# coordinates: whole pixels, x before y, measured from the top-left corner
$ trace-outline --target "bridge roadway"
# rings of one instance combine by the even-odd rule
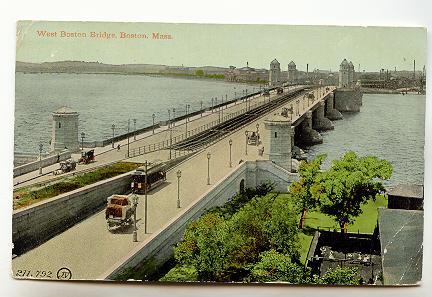
[[[218,123],[222,114],[225,120],[239,114],[246,112],[249,106],[252,108],[279,97],[273,90],[269,97],[258,95],[253,97],[247,101],[239,101],[235,103],[231,103],[220,109],[213,109],[213,111],[207,111],[201,115],[196,115],[180,121],[174,122],[171,132],[167,125],[155,129],[155,134],[151,131],[136,135],[136,141],[131,136],[129,146],[131,152],[143,147],[163,142],[167,143],[172,138],[179,139],[183,137],[186,131],[186,120],[188,121],[187,125],[187,129],[190,133],[195,130],[195,132],[201,131],[210,125]],[[121,147],[119,152],[110,145],[95,148],[96,162],[86,165],[78,164],[76,170],[70,173],[54,176],[51,172],[59,168],[59,164],[55,164],[43,168],[43,175],[39,175],[39,170],[38,170],[13,178],[14,187],[16,188],[49,181],[54,179],[84,171],[116,161],[124,160],[127,153],[127,139],[121,141],[115,142],[115,148],[119,143]],[[71,158],[78,160],[81,154],[74,154]],[[286,87],[285,90],[289,92],[297,87]]]
[[[289,107],[293,102],[300,101],[300,114],[293,114],[293,121],[299,120],[306,111],[314,108],[319,100],[309,105],[305,103],[307,99],[302,95],[293,99],[277,109],[253,121],[216,142],[171,170],[167,172],[167,182],[148,194],[148,234],[144,234],[144,197],[140,194],[137,212],[138,242],[133,242],[132,233],[132,228],[127,229],[116,232],[109,232],[106,227],[104,210],[97,213],[39,246],[12,260],[12,268],[14,276],[18,270],[37,271],[52,271],[54,278],[57,271],[64,266],[72,271],[72,279],[97,279],[132,250],[141,242],[162,228],[169,220],[183,212],[198,197],[215,185],[229,172],[234,169],[229,167],[229,149],[228,140],[232,138],[232,159],[233,167],[238,166],[240,160],[254,160],[265,158],[258,155],[257,147],[249,145],[247,156],[245,152],[245,130],[255,131],[258,122],[264,144],[268,134],[263,132],[264,120],[274,113],[279,113],[285,107]],[[146,160],[162,159],[167,157],[168,151],[164,150],[135,157],[129,160],[142,162]],[[181,170],[180,189],[181,209],[176,208],[177,194],[176,170]],[[207,185],[207,152],[211,152],[210,167],[211,185]],[[315,90],[316,96],[325,89]],[[332,89],[323,94],[328,94]]]

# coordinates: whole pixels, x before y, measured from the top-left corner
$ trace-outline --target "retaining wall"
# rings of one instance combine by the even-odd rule
[[[68,159],[71,158],[71,152],[67,150],[60,152],[57,156],[57,154],[50,155],[50,156],[45,158],[40,161],[39,160],[19,166],[13,168],[13,177],[15,177],[34,171],[39,169],[40,165],[43,167],[49,166],[54,164]]]
[[[126,193],[130,188],[130,173],[126,173],[121,175],[89,185],[61,195],[40,202],[25,208],[14,211],[12,219],[12,239],[14,246],[13,254],[18,254],[22,253],[43,243],[58,234],[73,226],[73,225],[100,210],[106,205],[106,199],[109,195]]]

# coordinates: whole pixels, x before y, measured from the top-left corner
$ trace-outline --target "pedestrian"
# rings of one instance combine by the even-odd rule
[[[120,150],[120,144],[118,144],[117,149],[119,152]]]

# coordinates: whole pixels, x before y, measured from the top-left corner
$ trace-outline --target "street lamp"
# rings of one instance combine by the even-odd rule
[[[186,104],[185,115],[185,138],[189,137],[188,136],[187,134],[188,130],[187,128],[188,118],[188,114],[190,106],[189,104]]]
[[[248,143],[248,131],[245,131],[245,139],[246,137],[245,146],[245,155],[248,155],[247,147]]]
[[[81,134],[81,138],[82,150],[84,150],[83,143],[83,141],[85,137],[85,133],[83,131]]]
[[[152,134],[156,133],[154,132],[155,130],[155,115],[153,112],[152,117],[152,124],[153,122],[152,129]]]
[[[133,119],[134,127],[134,140],[136,140],[136,125],[137,119]]]
[[[177,208],[180,208],[180,184],[181,172],[182,174],[181,170],[178,170],[177,173],[178,184],[177,191],[178,189],[177,202]]]
[[[133,197],[132,195],[134,210],[134,223],[133,238],[133,242],[137,242],[138,241],[137,238],[137,220],[136,216],[138,201],[138,196],[133,191]]]
[[[174,122],[175,116],[175,108],[173,108],[173,126],[175,126],[175,120]]]
[[[212,98],[211,101],[211,112],[213,113],[214,102],[214,98]]]
[[[229,142],[229,158],[230,156],[229,166],[232,167],[232,142],[233,144],[232,139],[230,139]]]
[[[43,145],[41,142],[39,145],[39,174],[42,174],[42,153]]]
[[[172,110],[168,109],[168,126],[170,126],[171,116],[171,111]]]
[[[201,99],[200,103],[201,109],[200,107],[201,113],[201,118],[203,115],[203,102]]]
[[[147,233],[147,199],[148,179],[147,181],[148,171],[148,166],[149,164],[147,160],[146,159],[144,164],[145,168],[145,179],[144,183],[145,183],[144,187],[145,199],[145,223],[145,227],[144,231],[146,235]]]
[[[127,157],[129,158],[130,156],[129,151],[130,137],[129,133],[130,135],[130,119],[128,119],[128,124],[127,139]]]
[[[210,163],[211,153],[209,152],[207,153],[208,167],[208,172],[207,181],[207,185],[210,185]]]
[[[113,133],[112,134],[112,148],[114,148],[114,142],[115,128],[115,124],[112,124],[111,128]]]

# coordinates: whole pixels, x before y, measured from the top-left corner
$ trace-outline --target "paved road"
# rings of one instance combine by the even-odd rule
[[[137,212],[138,222],[138,243],[132,241],[132,228],[112,233],[107,230],[104,211],[99,212],[34,249],[12,260],[13,273],[16,274],[18,270],[45,271],[52,271],[54,278],[58,269],[65,267],[70,269],[74,279],[95,279],[121,259],[149,235],[144,233],[144,197],[140,196]],[[233,167],[238,166],[240,160],[256,160],[264,157],[259,156],[257,146],[248,146],[248,155],[245,155],[246,147],[244,130],[255,130],[256,124],[259,123],[263,142],[265,142],[267,135],[264,130],[264,120],[273,115],[270,113],[215,143],[186,161],[167,173],[167,182],[149,193],[148,198],[148,233],[155,233],[171,219],[200,196],[232,170],[229,166],[229,147],[228,140],[232,138],[232,157]],[[160,151],[154,153],[135,157],[130,160],[134,161],[154,160],[167,157],[168,151]],[[181,208],[176,208],[177,194],[176,170],[181,170],[180,190]],[[207,185],[207,152],[211,152],[210,167],[211,185]],[[305,112],[308,108],[306,103],[301,111]]]

